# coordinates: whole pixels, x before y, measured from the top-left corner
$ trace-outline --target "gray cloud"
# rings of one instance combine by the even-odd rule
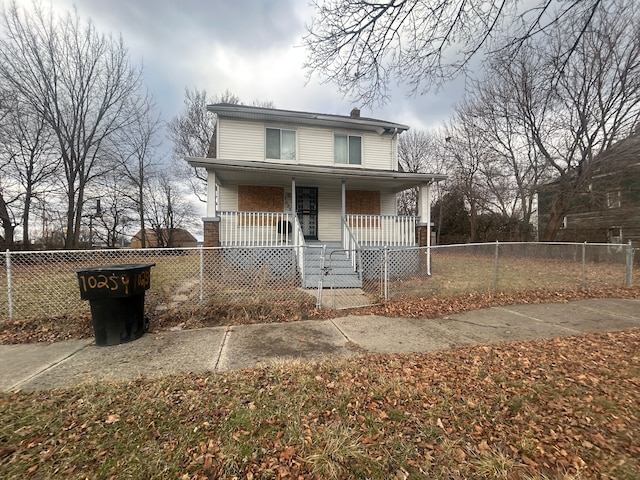
[[[307,3],[297,0],[57,0],[51,0],[54,8],[69,9],[75,4],[82,18],[91,18],[102,32],[121,33],[134,61],[144,60],[146,81],[166,119],[173,117],[181,107],[185,86],[206,89],[209,94],[219,94],[228,89],[247,102],[257,99],[274,101],[276,107],[328,113],[347,114],[354,105],[342,97],[331,84],[321,85],[315,77],[305,86],[305,73],[302,69],[305,53],[299,46],[304,32],[304,22],[310,22],[311,11]],[[414,128],[434,128],[449,116],[452,106],[464,90],[464,82],[454,82],[438,93],[407,98],[405,88],[399,87],[394,91],[391,102],[383,108],[363,109],[364,115],[405,123]],[[30,0],[21,0],[23,4],[30,4]]]

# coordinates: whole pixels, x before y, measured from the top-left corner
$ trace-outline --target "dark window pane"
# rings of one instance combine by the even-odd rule
[[[276,129],[266,128],[266,158],[275,159],[280,159],[280,130]]]
[[[355,136],[349,136],[349,163],[352,164],[357,164],[357,165],[361,164],[361,137]]]

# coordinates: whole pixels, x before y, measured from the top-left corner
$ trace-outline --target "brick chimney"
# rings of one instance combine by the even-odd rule
[[[360,110],[356,107],[355,107],[351,110],[350,115],[350,117],[355,118],[360,118]]]

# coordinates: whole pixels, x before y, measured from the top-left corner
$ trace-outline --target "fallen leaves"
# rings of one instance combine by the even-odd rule
[[[119,421],[120,419],[120,415],[116,414],[109,414],[105,420],[105,424],[110,425],[115,423]]]
[[[458,296],[419,298],[399,298],[377,305],[355,309],[338,311],[325,309],[317,310],[313,301],[283,301],[255,304],[218,304],[188,311],[169,311],[162,314],[156,313],[150,315],[150,331],[155,333],[175,329],[190,329],[215,326],[227,326],[256,323],[266,323],[289,322],[302,320],[332,318],[353,313],[361,315],[372,314],[394,317],[421,318],[433,318],[476,309],[517,304],[535,303],[566,302],[579,299],[603,297],[633,298],[640,297],[640,286],[630,288],[596,288],[558,291],[544,290],[513,292],[473,293]],[[47,318],[30,318],[12,321],[5,321],[0,324],[0,344],[15,344],[37,342],[48,343],[71,339],[93,338],[92,318],[87,315],[71,315]],[[299,342],[307,342],[305,338],[300,338]]]
[[[173,478],[196,479],[223,478],[479,478],[490,474],[497,478],[555,478],[561,474],[590,478],[633,478],[640,468],[640,388],[640,330],[468,347],[450,351],[408,355],[375,355],[313,363],[297,363],[211,375],[190,375],[121,384],[107,383],[64,391],[0,395],[0,414],[4,420],[0,434],[0,477],[48,478],[63,475],[68,478]]]

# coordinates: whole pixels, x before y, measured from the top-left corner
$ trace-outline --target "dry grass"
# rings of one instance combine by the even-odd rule
[[[583,288],[617,288],[624,287],[626,279],[626,269],[624,263],[592,262],[585,262],[584,269],[580,260],[510,257],[502,256],[498,262],[497,277],[495,273],[495,258],[490,255],[466,254],[459,251],[444,251],[436,252],[432,257],[432,276],[423,275],[406,280],[391,282],[389,289],[391,298],[445,297],[473,293],[493,292],[495,281],[496,291],[505,292],[548,290],[562,291]]]
[[[640,375],[640,330],[595,334],[576,337],[463,348],[446,352],[395,356],[377,355],[312,363],[280,363],[267,368],[220,374],[173,376],[157,380],[102,384],[49,392],[0,394],[0,477],[8,479],[91,478],[269,479],[284,478],[389,479],[427,478],[436,479],[460,479],[583,480],[595,478],[635,479],[640,468],[640,391],[636,382]]]

